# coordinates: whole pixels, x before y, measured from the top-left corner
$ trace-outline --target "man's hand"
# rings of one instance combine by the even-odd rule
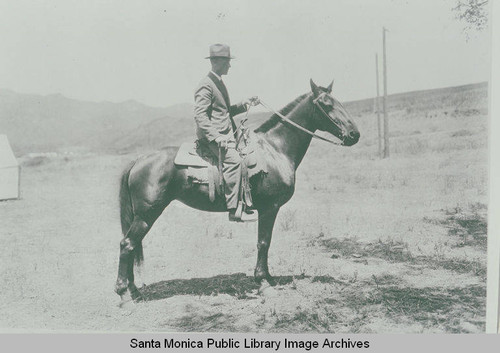
[[[261,103],[258,97],[256,96],[254,96],[247,99],[242,102],[244,104],[248,107],[251,106],[255,106]]]

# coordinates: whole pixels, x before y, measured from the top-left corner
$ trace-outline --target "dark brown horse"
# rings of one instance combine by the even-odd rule
[[[173,161],[179,148],[173,147],[164,149],[138,159],[123,173],[120,192],[121,224],[124,237],[120,243],[120,251],[118,275],[115,290],[123,299],[128,289],[133,299],[140,298],[140,293],[134,283],[134,261],[139,264],[143,260],[142,241],[156,220],[171,201],[178,200],[196,209],[214,212],[226,211],[224,195],[218,195],[212,203],[209,198],[208,186],[202,185],[193,185],[188,182],[186,167],[176,167]],[[268,252],[271,241],[273,227],[280,207],[290,199],[294,192],[296,170],[300,164],[310,144],[312,136],[285,122],[275,113],[266,122],[256,129],[253,138],[258,141],[255,153],[259,153],[266,161],[267,174],[263,177],[255,176],[250,179],[253,202],[258,212],[258,255],[254,276],[257,281],[267,280],[272,283],[272,279],[268,269]],[[319,130],[328,132],[340,139],[342,145],[349,146],[356,144],[360,136],[358,129],[340,102],[331,96],[332,84],[325,88],[316,86],[311,79],[311,92],[300,96],[280,111],[282,115],[295,123],[312,132]]]

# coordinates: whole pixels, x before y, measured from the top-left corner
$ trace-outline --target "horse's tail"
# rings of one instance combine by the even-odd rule
[[[121,180],[119,196],[120,206],[120,213],[122,233],[125,237],[132,223],[133,219],[133,210],[132,203],[129,190],[129,184],[128,186],[130,172],[134,164],[130,164],[125,170],[122,175]]]
[[[122,233],[124,237],[129,230],[133,221],[134,217],[132,202],[130,194],[129,185],[129,180],[130,172],[135,163],[135,162],[126,168],[122,175],[121,180],[119,196],[120,206],[120,213]],[[143,260],[143,251],[142,242],[135,244],[134,250],[134,254],[135,262],[139,265]]]

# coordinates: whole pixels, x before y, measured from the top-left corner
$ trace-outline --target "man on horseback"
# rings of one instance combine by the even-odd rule
[[[238,174],[242,165],[240,156],[234,147],[236,139],[231,134],[233,130],[232,114],[248,110],[248,106],[258,101],[257,97],[231,107],[225,89],[218,77],[228,73],[230,57],[229,47],[222,45],[213,45],[210,52],[213,72],[201,82],[196,92],[196,119],[200,141],[205,141],[216,155],[221,151],[224,177],[232,189],[226,192],[227,207],[222,206],[221,198],[216,199],[213,193],[213,177],[209,181],[209,187],[193,187],[192,177],[185,164],[177,164],[175,161],[181,147],[166,147],[137,159],[122,174],[120,188],[120,218],[123,237],[120,243],[118,274],[115,290],[121,297],[123,306],[131,298],[138,301],[142,294],[135,284],[134,265],[140,265],[143,259],[142,241],[160,215],[171,202],[177,200],[196,209],[216,212],[229,208],[236,219],[240,212],[237,190],[240,180]],[[260,154],[265,170],[265,177],[252,179],[251,187],[251,204],[258,212],[258,222],[257,261],[254,273],[254,279],[264,285],[273,281],[268,266],[268,257],[274,224],[281,206],[290,200],[295,190],[295,174],[314,136],[337,145],[351,146],[357,143],[360,137],[359,131],[342,104],[331,95],[332,84],[326,87],[319,87],[311,80],[311,91],[297,98],[272,116],[255,131],[258,141],[254,147],[253,156]],[[324,131],[334,135],[340,142],[332,141],[315,134],[316,130]],[[264,170],[256,167],[257,174]],[[246,189],[243,198],[246,202]],[[224,148],[219,150],[219,144]]]
[[[195,91],[195,119],[197,126],[197,136],[200,142],[206,145],[214,155],[220,158],[219,163],[222,167],[225,188],[225,197],[230,221],[254,221],[256,215],[249,212],[253,217],[248,216],[243,219],[236,215],[236,210],[238,206],[241,183],[241,167],[242,159],[236,148],[236,141],[235,134],[237,130],[233,116],[245,112],[250,105],[256,105],[260,102],[257,97],[250,98],[238,104],[231,105],[228,93],[221,76],[227,74],[230,67],[231,54],[229,46],[224,44],[215,44],[210,47],[210,55],[205,59],[210,59],[212,69],[207,76],[203,78]]]

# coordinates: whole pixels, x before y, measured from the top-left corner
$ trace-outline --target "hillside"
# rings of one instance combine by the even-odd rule
[[[407,113],[413,113],[418,112],[423,114],[440,109],[446,109],[451,112],[458,110],[467,110],[474,109],[482,111],[484,113],[488,105],[488,84],[485,82],[481,83],[460,86],[434,89],[393,94],[388,96],[388,107],[389,115],[403,110]],[[350,114],[355,117],[375,111],[375,103],[373,98],[346,102],[345,101],[344,105]],[[267,119],[270,115],[269,113],[258,113],[256,114],[251,114],[250,126],[258,126]],[[382,99],[380,102],[380,109],[382,109]]]
[[[403,110],[408,113],[416,111],[427,112],[443,108],[447,108],[451,111],[467,109],[486,109],[488,101],[488,86],[487,82],[478,83],[453,87],[416,91],[394,94],[388,96],[388,111],[393,112]],[[346,108],[354,115],[370,112],[374,110],[374,99],[365,99],[346,103]]]
[[[166,108],[154,108],[131,100],[121,103],[99,102],[88,102],[71,99],[58,94],[46,96],[16,93],[9,90],[0,90],[0,131],[8,136],[15,154],[19,156],[29,152],[43,152],[77,150],[89,150],[93,151],[106,150],[113,141],[135,129],[139,126],[160,118],[171,120],[185,115],[184,111],[191,109],[189,105],[182,104]]]
[[[155,108],[133,101],[118,103],[102,102],[98,103],[73,100],[60,95],[51,95],[47,96],[20,94],[7,90],[0,90],[0,132],[8,135],[16,156],[31,152],[69,151],[74,150],[120,153],[152,150],[168,145],[175,145],[194,138],[195,125],[192,116],[192,104],[186,103],[164,108]],[[437,109],[444,112],[465,111],[473,111],[485,113],[487,108],[488,88],[487,82],[462,86],[394,94],[388,97],[388,106],[390,114],[401,112],[408,114],[433,114]],[[354,118],[374,111],[374,99],[366,99],[344,103],[347,109]],[[257,127],[269,117],[270,113],[250,114],[248,125],[252,128]]]

